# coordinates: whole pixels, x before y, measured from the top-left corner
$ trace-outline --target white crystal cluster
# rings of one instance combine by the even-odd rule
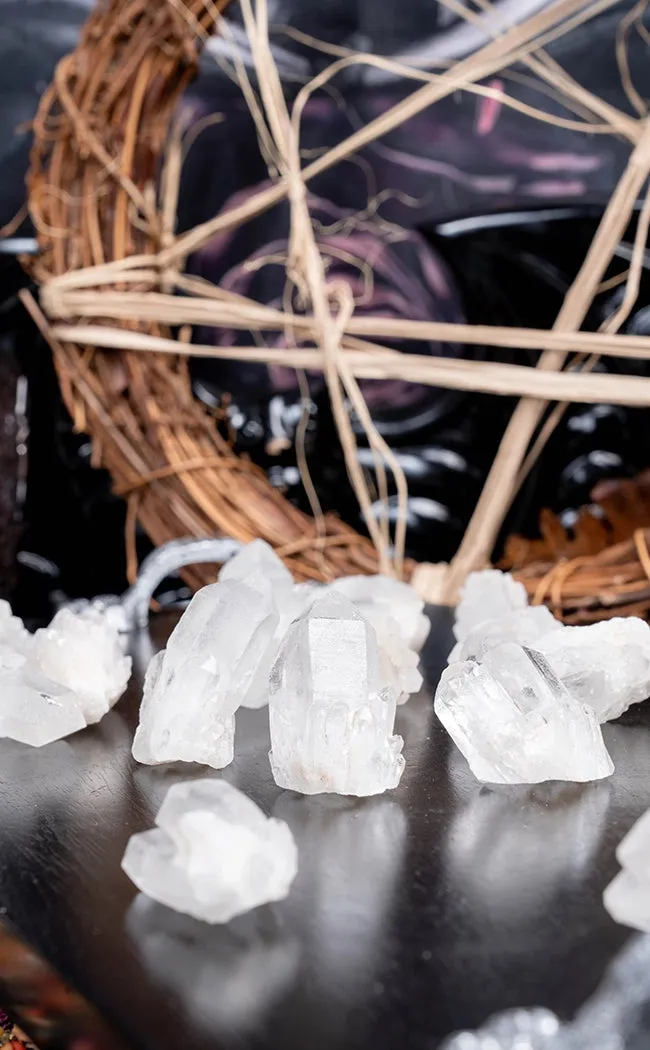
[[[650,625],[637,617],[616,618],[585,626],[565,626],[556,619],[546,607],[528,605],[525,587],[507,574],[494,569],[472,574],[468,577],[458,606],[454,631],[457,641],[448,661],[482,660],[487,651],[505,642],[513,642],[536,650],[544,655],[553,670],[573,695],[594,709],[600,723],[617,718],[632,704],[645,700],[650,694]]]
[[[287,634],[271,674],[270,693],[271,766],[277,785],[307,794],[330,792],[361,796],[372,795],[397,786],[403,770],[402,739],[392,734],[395,716],[396,698],[390,687],[382,688],[378,647],[375,632],[354,605],[340,593],[332,592],[314,602],[308,613],[293,624]]]
[[[619,717],[629,706],[650,696],[650,625],[636,617],[618,618],[587,626],[564,626],[544,607],[529,607],[525,588],[506,573],[488,570],[469,575],[459,603],[454,631],[457,641],[436,693],[435,710],[480,780],[497,783],[534,783],[552,779],[578,781],[598,779],[614,771],[597,724]]]
[[[234,752],[235,711],[246,699],[250,702],[257,696],[270,669],[273,652],[272,643],[279,619],[271,596],[232,580],[206,586],[197,592],[169,638],[166,648],[152,658],[146,674],[139,722],[133,745],[133,756],[140,762],[150,764],[174,761],[197,762],[221,769],[232,761]]]
[[[157,815],[155,829],[131,836],[122,861],[122,868],[139,889],[148,896],[174,909],[209,923],[223,923],[260,905],[286,898],[297,871],[297,848],[290,829],[283,821],[266,817],[256,804],[239,790],[223,780],[205,779],[176,784],[171,787]]]
[[[34,746],[41,746],[71,734],[100,719],[125,691],[131,673],[131,659],[123,654],[118,631],[99,611],[89,608],[77,613],[64,608],[56,614],[49,626],[30,634],[18,617],[13,616],[9,604],[3,600],[0,604],[0,735]]]
[[[182,760],[223,768],[234,758],[235,711],[241,706],[255,708],[270,703],[271,762],[277,783],[307,793],[328,791],[359,795],[375,794],[397,785],[403,767],[400,738],[392,735],[396,706],[422,685],[417,656],[429,628],[422,601],[410,586],[382,576],[345,578],[327,586],[293,583],[293,578],[269,545],[257,539],[224,565],[217,582],[196,593],[163,651],[153,658],[146,677],[140,720],[133,747],[134,758],[146,764]]]
[[[605,747],[594,712],[572,696],[553,672],[542,654],[514,643],[506,642],[488,651],[481,662],[471,661],[451,664],[442,674],[435,701],[435,709],[441,721],[467,760],[477,780],[493,783],[537,783],[549,780],[590,781],[610,775],[614,768]]]
[[[644,932],[650,932],[650,809],[636,823],[620,843],[616,851],[616,856],[622,869],[605,890],[603,900],[605,907],[615,921]]]

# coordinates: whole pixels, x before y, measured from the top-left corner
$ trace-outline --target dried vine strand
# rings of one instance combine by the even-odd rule
[[[305,185],[301,176],[298,138],[288,112],[278,73],[270,51],[266,0],[257,0],[254,13],[250,0],[242,0],[242,10],[255,63],[259,87],[280,160],[280,168],[288,182],[291,208],[290,255],[287,274],[299,288],[305,287],[313,307],[317,328],[316,336],[324,354],[324,370],[334,416],[343,450],[346,467],[371,537],[378,551],[381,571],[401,576],[403,570],[404,542],[403,529],[400,538],[401,550],[395,545],[395,560],[393,564],[380,523],[374,517],[370,494],[357,453],[356,441],[343,396],[344,388],[356,408],[373,450],[378,448],[382,440],[370,418],[356,381],[341,362],[341,321],[352,312],[353,303],[339,303],[340,318],[331,314],[323,263],[316,241],[309,214]]]
[[[532,398],[538,401],[554,401],[569,400],[578,403],[605,403],[642,406],[650,405],[650,378],[634,376],[593,375],[532,368],[526,365],[516,365],[485,361],[437,358],[421,355],[406,355],[370,344],[374,352],[344,348],[342,358],[354,377],[365,379],[397,379],[450,389]],[[65,345],[78,337],[88,346],[129,350],[151,354],[179,355],[254,363],[277,364],[299,369],[324,371],[322,349],[261,348],[257,346],[220,347],[198,344],[181,347],[175,339],[152,336],[127,329],[115,329],[104,326],[78,326],[56,325],[51,328],[52,337]]]
[[[536,42],[548,28],[560,25],[577,13],[588,19],[614,5],[619,0],[556,0],[556,2],[512,29],[497,40],[491,42],[441,75],[435,83],[425,85],[354,133],[302,170],[302,180],[307,181],[338,163],[454,91],[497,71],[506,65],[516,62],[538,46]],[[242,204],[201,224],[177,240],[173,246],[160,255],[162,266],[183,259],[203,245],[218,232],[238,226],[268,209],[288,195],[287,179],[280,179],[277,183],[255,195]]]
[[[441,75],[382,56],[367,53],[322,41],[301,31],[285,26],[285,32],[292,38],[327,54],[335,55],[339,59],[302,88],[309,96],[344,69],[358,65],[367,65],[390,73],[397,77],[429,83],[435,83]],[[637,130],[635,121],[619,123],[604,122],[599,124],[565,118],[530,105],[496,88],[467,82],[460,90],[486,98],[493,99],[503,105],[539,121],[562,129],[592,134],[615,134],[622,125],[627,130],[632,127],[632,139],[636,142]]]
[[[538,398],[524,398],[515,409],[506,430],[479,500],[459,548],[451,563],[444,591],[444,599],[452,604],[455,600],[458,590],[468,572],[485,564],[488,560],[511,500],[517,477],[531,439],[545,408],[545,401]],[[642,135],[610,200],[579,272],[567,294],[553,327],[556,331],[575,330],[581,326],[608,264],[628,222],[638,195],[650,171],[650,122],[645,122]],[[559,371],[567,354],[556,350],[546,350],[536,367],[543,371]]]
[[[539,77],[560,90],[561,95],[578,102],[589,111],[605,120],[616,132],[629,138],[631,142],[637,143],[641,132],[640,120],[632,117],[615,107],[610,103],[586,89],[572,78],[554,59],[544,51],[540,42],[534,52],[523,57],[521,62]],[[479,14],[474,11],[460,0],[441,0],[442,3],[456,14],[486,31],[487,27]],[[501,33],[505,32],[506,28],[500,18],[498,11],[489,0],[476,0],[477,4],[492,17],[492,24],[502,24]],[[498,34],[492,29],[492,34],[498,39]]]
[[[633,249],[622,301],[616,311],[602,323],[601,330],[606,333],[616,333],[628,318],[638,298],[640,283],[644,262],[644,255],[650,229],[650,184],[646,192],[635,233]],[[561,420],[570,403],[564,401],[556,405],[540,432],[526,457],[516,481],[514,496],[519,490],[528,474],[538,459],[551,436]],[[581,372],[591,371],[600,359],[599,353],[592,353],[582,366]]]
[[[208,299],[189,295],[182,298],[153,291],[60,291],[55,279],[42,290],[42,302],[52,320],[87,319],[126,320],[144,322],[157,320],[172,325],[188,324],[254,331],[292,331],[303,335],[315,332],[315,322],[313,316],[292,314],[259,304],[253,300],[216,289]],[[406,319],[352,315],[345,323],[344,336],[422,341],[436,341],[486,346],[521,351],[555,349],[568,352],[591,353],[625,359],[650,359],[650,336],[632,334],[620,336],[606,332],[570,332],[445,322],[414,321]],[[158,271],[135,270],[130,273],[115,271],[97,283],[99,288],[115,282],[158,285]],[[197,288],[196,282],[178,274],[175,279],[177,287],[187,292]],[[79,270],[88,286],[89,274]],[[223,357],[228,351],[222,347],[219,352]]]

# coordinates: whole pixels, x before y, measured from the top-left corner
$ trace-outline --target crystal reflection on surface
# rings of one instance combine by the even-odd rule
[[[289,935],[270,908],[260,908],[223,926],[212,926],[178,913],[138,893],[127,913],[126,928],[149,975],[179,1000],[189,1021],[222,1038],[238,1037],[257,1028],[275,1003],[282,998],[294,979],[298,967],[300,952],[299,943]]]
[[[375,977],[384,955],[387,927],[402,872],[407,819],[397,800],[384,796],[359,800],[334,796],[300,797],[287,792],[277,801],[272,815],[287,821],[297,840],[299,852],[299,872],[289,897],[280,907],[290,929],[300,930],[304,943],[301,980],[295,1007],[315,1020],[312,1047],[326,1047],[361,1040],[367,1001],[375,992]],[[322,1002],[329,1002],[331,1009],[323,1013]]]
[[[560,884],[565,890],[573,884],[578,887],[599,849],[610,803],[611,785],[606,781],[588,784],[550,783],[536,785],[490,786],[477,784],[457,751],[450,754],[450,779],[458,793],[465,794],[469,788],[469,799],[451,823],[445,853],[451,877],[478,906],[489,911],[492,921],[504,919],[536,923],[557,893]]]
[[[563,1025],[551,1012],[541,1008],[507,1011],[493,1016],[478,1031],[458,1033],[444,1042],[442,1050],[647,1050],[650,1040],[650,935],[633,937],[618,954],[595,993],[578,1012],[573,1020]]]
[[[310,1050],[323,1050],[355,1036],[367,1023],[366,1001],[375,993],[375,976],[384,954],[386,927],[400,880],[407,820],[397,801],[384,797],[361,800],[331,796],[300,797],[286,792],[277,800],[272,814],[288,823],[297,839],[300,871],[286,901],[260,908],[223,926],[210,926],[175,912],[139,894],[128,909],[126,929],[151,980],[173,997],[186,1017],[227,1046],[237,1046],[263,1033],[286,1050],[304,1050],[304,1025],[310,1029]],[[323,1001],[331,1007],[323,1012]]]

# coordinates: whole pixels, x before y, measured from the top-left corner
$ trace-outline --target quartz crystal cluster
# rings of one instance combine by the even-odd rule
[[[622,869],[605,890],[603,900],[606,909],[618,923],[650,933],[650,809],[637,822],[619,844],[616,855]]]
[[[529,607],[525,588],[508,574],[489,570],[469,575],[459,603],[454,631],[457,641],[436,693],[435,710],[479,779],[489,782],[533,783],[551,779],[582,781],[608,776],[613,770],[598,724],[619,716],[631,705],[650,696],[650,625],[635,617],[617,618],[587,626],[564,626],[544,607]]]
[[[36,665],[45,676],[67,687],[78,697],[86,724],[97,723],[125,691],[131,672],[131,658],[123,653],[119,633],[108,617],[90,606],[82,612],[76,613],[64,608],[57,613],[48,627],[36,631],[33,642],[33,656]]]
[[[488,650],[506,642],[514,642],[543,653],[553,670],[573,695],[594,709],[600,723],[619,717],[629,706],[650,697],[650,625],[637,617],[616,618],[585,626],[565,626],[555,619],[546,607],[528,605],[525,588],[508,574],[493,569],[470,574],[465,585],[457,611],[454,633],[458,641],[449,658],[450,663],[471,660],[481,661]]]
[[[234,752],[235,712],[241,704],[257,695],[269,673],[274,651],[273,642],[278,623],[278,615],[270,590],[261,591],[234,580],[225,580],[205,587],[197,592],[169,638],[166,648],[153,657],[146,673],[139,723],[133,745],[133,755],[140,762],[150,764],[174,761],[200,762],[221,769],[232,761]]]
[[[423,602],[409,586],[383,576],[346,578],[328,586],[294,583],[291,575],[269,545],[258,539],[242,549],[222,569],[217,583],[201,589],[193,598],[162,653],[153,658],[146,677],[139,725],[133,745],[134,758],[145,763],[188,760],[222,768],[233,759],[235,714],[239,707],[260,707],[270,702],[272,769],[279,785],[307,793],[324,792],[365,795],[381,792],[397,785],[403,768],[402,739],[393,735],[396,703],[419,689],[423,680],[418,669],[418,653],[430,625],[423,611]]]
[[[99,611],[90,608],[78,613],[65,609],[59,611],[49,626],[30,635],[18,617],[13,616],[7,602],[0,603],[0,735],[35,746],[41,746],[71,734],[100,719],[124,692],[131,673],[131,659],[123,654],[117,629]]]
[[[395,716],[395,693],[381,685],[379,653],[375,632],[354,605],[340,593],[331,592],[314,602],[308,612],[290,627],[273,668],[270,685],[271,766],[277,785],[307,794],[333,792],[362,796],[375,794],[397,786],[403,770],[402,739],[392,734]]]
[[[614,768],[605,747],[595,713],[571,694],[557,677],[542,654],[512,642],[507,642],[489,650],[481,660],[452,663],[442,674],[435,700],[436,713],[469,763],[473,773],[479,780],[494,783],[535,783],[551,780],[587,781],[599,779],[612,773]]]
[[[256,804],[235,787],[220,779],[204,779],[176,784],[170,788],[156,818],[156,828],[131,836],[122,861],[122,868],[139,889],[148,896],[174,909],[209,923],[223,923],[262,904],[285,899],[297,872],[297,848],[290,829],[283,821],[266,817]]]

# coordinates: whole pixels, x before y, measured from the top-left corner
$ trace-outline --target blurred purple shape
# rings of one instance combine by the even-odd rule
[[[355,315],[428,321],[463,322],[464,316],[457,288],[447,264],[423,235],[368,216],[369,209],[358,213],[340,208],[322,198],[310,196],[309,206],[319,247],[325,261],[327,286],[345,285],[351,290],[355,305]],[[250,231],[232,230],[216,235],[193,259],[192,268],[226,290],[282,310],[290,303],[293,311],[300,312],[294,289],[287,285],[285,270],[289,249],[289,209],[285,202],[254,224]],[[393,380],[361,380],[360,385],[373,414],[418,409],[447,401],[448,393],[423,385]],[[295,369],[273,364],[268,366],[261,396],[298,390]],[[381,339],[382,343],[406,352],[439,356],[462,356],[462,345],[438,342],[399,342]],[[250,344],[250,335],[222,327],[200,331],[198,338],[222,346]],[[288,345],[285,331],[262,333],[265,345],[278,348]],[[231,196],[223,210],[234,208],[263,187],[256,186]],[[309,375],[310,390],[315,394],[324,387],[322,373]]]

